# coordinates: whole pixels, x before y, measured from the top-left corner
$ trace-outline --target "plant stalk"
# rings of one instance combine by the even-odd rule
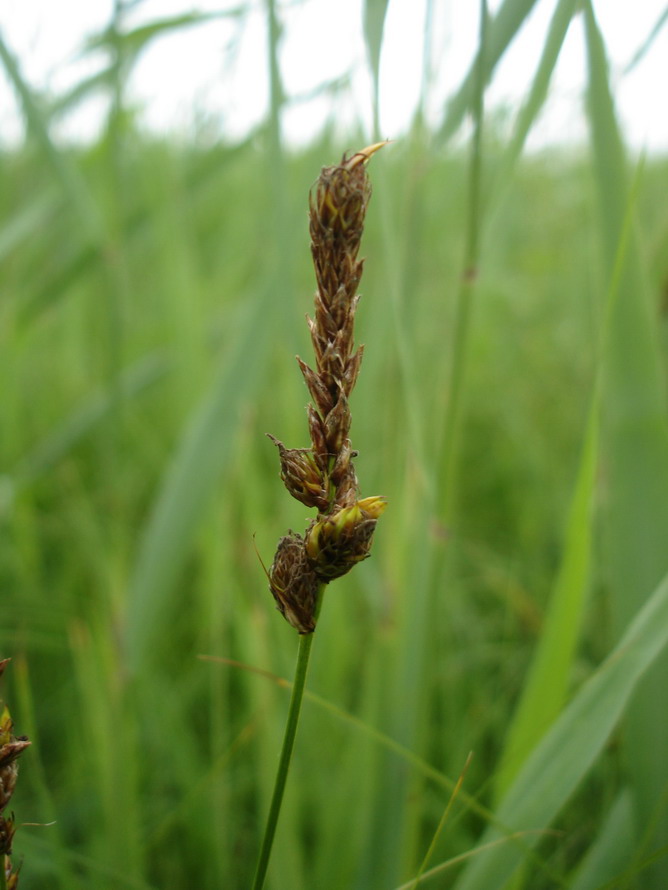
[[[261,890],[264,884],[280,812],[299,720],[314,633],[300,635],[295,674],[281,752],[270,806],[259,856],[252,890]],[[317,618],[321,608],[326,584],[320,583],[317,594],[315,618]]]
[[[483,152],[482,143],[487,42],[488,12],[486,0],[480,0],[480,21],[479,46],[474,79],[474,97],[472,103],[473,129],[469,173],[469,197],[463,270],[456,298],[454,321],[454,331],[448,384],[449,393],[443,429],[440,469],[436,490],[443,499],[444,507],[442,515],[446,525],[452,521],[456,498],[456,473],[466,372],[470,349],[470,337],[469,333],[473,299],[477,284],[482,218],[481,196]]]

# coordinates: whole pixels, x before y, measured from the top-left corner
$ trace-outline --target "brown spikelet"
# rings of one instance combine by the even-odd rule
[[[286,620],[302,634],[311,633],[315,628],[315,610],[318,579],[308,562],[302,537],[291,532],[280,540],[269,574],[270,589],[276,601],[277,607]]]
[[[332,409],[334,404],[331,392],[328,389],[323,380],[321,375],[316,374],[307,364],[298,357],[296,357],[308,388],[313,399],[322,417],[327,417]]]
[[[268,436],[278,448],[281,462],[281,478],[290,494],[296,499],[310,507],[317,507],[320,511],[328,509],[328,493],[327,476],[312,453],[310,449],[288,449],[278,440],[269,433]]]
[[[327,469],[329,461],[329,454],[327,449],[326,434],[323,422],[320,416],[313,406],[309,405],[307,409],[309,431],[311,439],[314,456],[319,465],[324,471]]]
[[[306,549],[309,559],[319,577],[329,581],[344,575],[359,562],[368,557],[373,533],[379,517],[386,507],[385,498],[367,498],[321,518],[310,525],[306,537]]]
[[[349,358],[342,375],[341,383],[346,396],[349,396],[356,382],[362,359],[364,348],[362,344],[353,355]]]

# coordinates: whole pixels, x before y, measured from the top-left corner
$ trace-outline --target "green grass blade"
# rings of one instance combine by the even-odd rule
[[[489,81],[497,64],[532,10],[537,0],[505,0],[495,16],[490,20],[487,30],[487,45],[485,53],[485,65],[484,72],[485,84]],[[475,59],[470,69],[456,93],[447,104],[445,118],[436,138],[440,142],[445,142],[457,131],[465,116],[471,109],[475,100],[477,72]]]
[[[238,18],[244,13],[244,7],[229,10],[212,12],[191,12],[155,20],[151,22],[126,31],[120,35],[124,45],[124,51],[134,57],[138,57],[141,52],[153,41],[159,37],[222,18]],[[102,33],[94,36],[86,43],[85,51],[97,50],[113,46],[116,39],[112,29],[105,29]]]
[[[78,225],[80,239],[84,247],[82,253],[84,257],[93,254],[104,274],[102,293],[109,332],[106,345],[109,381],[114,400],[113,417],[109,425],[110,455],[114,451],[117,432],[120,428],[121,407],[118,386],[124,330],[119,308],[122,300],[123,288],[120,274],[122,251],[112,243],[105,218],[85,178],[70,154],[59,147],[49,132],[50,121],[21,72],[19,63],[0,35],[0,59],[19,98],[28,129],[60,186]]]
[[[261,323],[265,307],[265,299],[248,300],[240,328],[213,386],[193,412],[178,444],[173,461],[167,469],[141,542],[130,583],[126,622],[126,649],[130,670],[139,670],[147,657],[153,644],[166,630],[168,607],[175,581],[188,552],[202,516],[220,477],[231,458],[239,424],[239,415],[263,372],[269,325]]]
[[[121,858],[112,868],[95,858],[84,854],[75,849],[69,849],[65,852],[69,860],[69,867],[85,874],[88,881],[88,886],[101,886],[108,887],[112,886],[117,890],[161,890],[156,884],[150,883],[127,874]],[[26,854],[25,860],[32,862],[41,860],[46,863],[52,862],[54,854],[51,843],[38,833],[26,833],[26,837],[21,841]]]
[[[650,31],[647,37],[638,49],[625,69],[625,73],[628,73],[636,67],[648,53],[654,42],[662,29],[668,21],[668,5],[660,14],[655,24]]]
[[[280,68],[278,51],[280,39],[280,27],[275,0],[265,0],[267,20],[267,59],[269,74],[269,84],[270,102],[268,126],[269,136],[269,158],[274,171],[283,164],[282,149],[281,117],[285,101],[285,97]],[[282,189],[282,176],[272,175],[272,183]],[[283,204],[282,190],[280,196],[276,195],[279,205]]]
[[[11,474],[14,485],[19,488],[31,483],[61,460],[113,410],[113,399],[108,388],[98,388],[79,406],[29,451],[24,455]],[[145,357],[124,372],[119,381],[124,400],[135,398],[163,376],[169,368],[169,361],[163,356],[154,354]]]
[[[38,143],[44,156],[53,170],[66,196],[77,213],[86,241],[101,247],[105,236],[103,224],[97,207],[85,182],[74,165],[65,154],[53,142],[49,133],[47,119],[28,84],[23,77],[18,62],[0,34],[0,59],[16,91],[22,106],[28,128]]]
[[[578,476],[572,500],[566,534],[564,554],[544,624],[537,651],[510,730],[507,743],[497,776],[499,795],[504,793],[526,757],[559,714],[567,693],[573,659],[580,632],[589,577],[592,541],[592,513],[596,479],[598,448],[598,400],[595,396],[592,404]]]
[[[496,813],[498,820],[516,831],[547,829],[595,761],[621,717],[640,680],[668,644],[668,575],[632,623],[622,640],[594,675],[588,680],[526,762]],[[477,857],[456,884],[456,890],[492,890],[503,887],[539,837],[531,835],[521,844],[508,844],[493,848]],[[503,836],[493,826],[484,833],[481,846]]]
[[[493,194],[491,203],[495,203],[494,197],[506,189],[512,172],[522,152],[527,137],[545,102],[551,78],[572,19],[577,7],[577,0],[559,0],[551,21],[539,64],[532,82],[530,92],[517,117],[513,135],[503,157],[492,188]]]
[[[443,422],[442,442],[439,473],[436,489],[443,502],[442,517],[446,524],[452,522],[456,507],[456,488],[459,459],[458,451],[463,420],[467,373],[471,350],[471,325],[479,271],[481,232],[483,226],[482,209],[483,143],[485,72],[488,53],[488,37],[489,19],[486,2],[481,2],[480,9],[479,49],[476,60],[472,106],[474,129],[471,144],[466,232],[462,272],[455,299],[450,364],[448,371],[448,400]]]
[[[606,466],[607,500],[604,522],[606,556],[615,634],[620,636],[668,565],[668,437],[663,367],[638,242],[632,238],[620,273],[618,294],[611,314],[605,360],[605,386],[602,443]],[[589,76],[588,107],[607,277],[612,276],[629,202],[626,160],[609,85],[609,75],[604,45],[590,4],[584,5]],[[654,818],[666,788],[665,753],[668,748],[668,711],[657,703],[665,701],[668,667],[666,655],[646,678],[631,708],[626,735],[626,754],[633,783],[639,837]],[[668,835],[668,813],[664,807],[651,849]],[[655,867],[644,878],[647,887],[665,887],[665,876]]]
[[[87,276],[95,274],[99,266],[100,254],[97,248],[87,243],[76,247],[71,256],[58,256],[50,275],[44,276],[44,280],[34,284],[16,309],[18,324],[24,328],[29,326],[39,319],[42,314],[50,310],[60,302],[65,300],[73,287]]]
[[[627,790],[622,791],[614,803],[598,836],[588,850],[574,880],[570,885],[570,890],[597,890],[625,871],[633,855],[633,817],[631,796]]]
[[[571,505],[563,557],[535,656],[513,721],[497,778],[497,790],[501,794],[505,791],[527,755],[557,716],[566,696],[571,669],[582,621],[591,559],[593,514],[598,454],[602,366],[600,362],[597,368],[578,480]],[[607,341],[610,320],[615,307],[630,240],[632,210],[637,196],[630,196],[631,207],[627,212],[619,243],[603,316],[601,342]]]
[[[381,139],[380,132],[379,113],[380,61],[383,39],[383,33],[389,0],[365,0],[364,7],[364,35],[372,78],[373,86],[373,137],[375,141]]]
[[[15,249],[33,235],[42,226],[47,225],[58,209],[58,197],[54,190],[41,195],[18,212],[0,228],[0,262],[5,261]]]
[[[447,776],[415,753],[369,723],[320,695],[306,688],[303,698],[319,709],[329,714],[337,720],[370,739],[375,745],[385,750],[404,762],[418,774],[431,781],[451,795],[460,782]],[[228,659],[207,655],[199,655],[200,660],[221,663],[240,668],[267,679],[286,690],[292,690],[292,682],[284,677]],[[465,803],[466,807],[484,819],[491,821],[494,817],[492,812],[485,807],[462,787],[457,792],[457,798]]]

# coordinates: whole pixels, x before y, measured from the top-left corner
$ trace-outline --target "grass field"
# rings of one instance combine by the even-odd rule
[[[416,130],[375,156],[369,167],[374,189],[361,253],[367,257],[356,335],[367,347],[351,410],[362,494],[388,496],[370,559],[330,586],[315,637],[306,698],[267,883],[274,890],[395,890],[425,869],[420,886],[473,890],[663,888],[668,884],[668,712],[666,706],[668,619],[668,443],[665,401],[668,162],[656,157],[630,163],[623,152],[597,21],[586,2],[590,144],[577,151],[518,158],[523,133],[541,109],[540,77],[514,133],[484,131],[479,154],[446,140],[459,112],[455,101],[439,135]],[[98,143],[75,150],[51,141],[46,118],[6,49],[2,53],[32,124],[25,146],[3,152],[0,170],[0,592],[0,655],[13,657],[1,688],[19,731],[32,739],[11,806],[21,826],[14,842],[14,865],[23,860],[19,887],[94,890],[250,887],[276,767],[289,696],[298,637],[276,612],[256,550],[267,564],[286,529],[304,530],[309,510],[286,496],[268,431],[294,448],[308,444],[305,388],[293,355],[311,356],[306,323],[314,289],[307,228],[308,193],[322,166],[371,140],[358,134],[289,154],[277,140],[276,119],[237,145],[172,142],[147,135],[128,113],[115,115]],[[470,752],[474,752],[457,795],[445,813]],[[463,273],[468,257],[478,270],[473,284]],[[459,97],[475,113],[475,88]],[[560,2],[556,11],[568,20],[575,4]]]

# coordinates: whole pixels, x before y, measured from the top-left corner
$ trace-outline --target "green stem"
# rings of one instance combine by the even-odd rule
[[[3,854],[0,858],[0,890],[6,890],[7,887],[6,874],[7,857]]]
[[[488,12],[486,0],[480,0],[480,29],[479,46],[474,79],[474,97],[472,103],[472,110],[474,126],[470,159],[468,216],[466,228],[464,267],[456,299],[454,319],[454,328],[449,375],[449,396],[445,416],[439,475],[436,490],[443,499],[444,507],[442,515],[447,525],[451,522],[456,498],[455,478],[467,361],[470,348],[469,328],[478,269],[481,226],[482,139],[487,41]]]
[[[281,807],[297,730],[314,633],[300,636],[297,660],[290,704],[285,728],[282,748],[274,785],[273,793],[258,861],[252,890],[261,890],[264,884]],[[321,607],[326,584],[321,584],[318,590],[315,616],[317,620]]]

